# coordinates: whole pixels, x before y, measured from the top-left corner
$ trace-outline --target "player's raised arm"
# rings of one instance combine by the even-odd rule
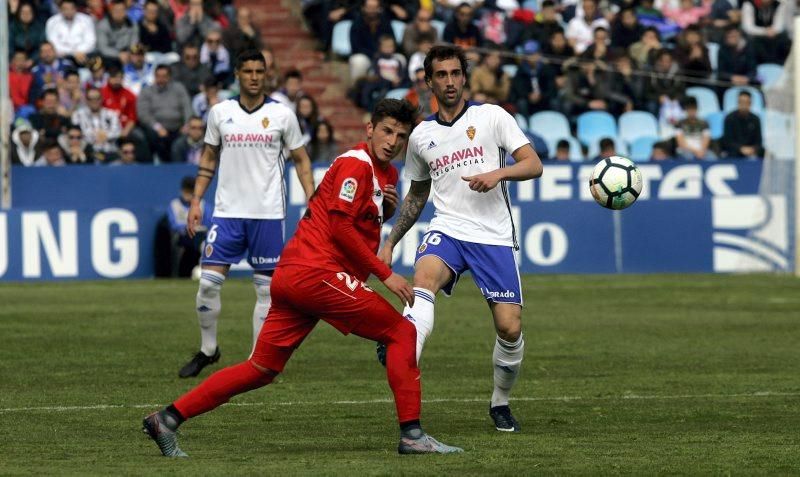
[[[427,202],[430,193],[431,185],[431,179],[423,181],[411,181],[411,186],[401,206],[400,212],[394,225],[379,254],[380,259],[389,266],[391,264],[392,252],[394,247],[418,220]]]
[[[214,176],[218,164],[219,158],[220,147],[206,143],[200,159],[194,191],[191,201],[187,219],[187,230],[189,237],[194,237],[196,228],[202,221],[202,216],[201,201]]]
[[[303,188],[307,201],[310,199],[314,192],[315,188],[310,159],[305,147],[300,147],[290,151],[290,153],[295,165],[295,170],[298,178]]]

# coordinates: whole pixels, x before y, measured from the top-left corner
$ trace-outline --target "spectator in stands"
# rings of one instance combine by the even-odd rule
[[[693,0],[680,0],[679,6],[676,8],[666,3],[662,8],[665,17],[677,24],[682,30],[691,25],[695,25],[703,18],[709,15],[711,8],[711,4],[712,0],[702,0],[697,6]]]
[[[33,166],[40,167],[62,167],[67,165],[64,156],[64,152],[54,138],[46,142],[45,143],[42,148],[42,154],[33,164]]]
[[[714,0],[710,14],[711,25],[708,30],[709,36],[709,41],[721,42],[725,31],[730,26],[738,26],[741,21],[740,1],[736,0]]]
[[[187,222],[190,205],[194,192],[195,178],[191,176],[185,176],[180,183],[180,196],[171,200],[167,208],[167,215],[171,237],[171,253],[172,275],[180,277],[190,277],[194,268],[199,265],[201,247],[210,223],[213,210],[205,200],[201,200],[200,206],[202,211],[203,223],[199,228],[200,233],[194,237],[189,237],[187,230]]]
[[[511,78],[505,73],[501,67],[501,61],[500,52],[495,49],[486,54],[481,63],[473,70],[469,79],[470,89],[472,93],[473,100],[484,103],[501,104],[508,102],[511,85]]]
[[[65,160],[68,164],[92,164],[96,162],[102,162],[106,157],[102,153],[95,157],[95,153],[91,145],[85,139],[79,126],[75,125],[71,125],[65,134],[59,136],[58,143],[64,152]]]
[[[265,93],[269,95],[278,89],[280,85],[281,75],[280,69],[277,64],[274,54],[271,49],[267,48],[261,50],[264,57],[266,66],[265,85]]]
[[[236,58],[240,52],[250,49],[262,50],[263,46],[259,29],[252,23],[251,16],[251,10],[247,7],[239,7],[236,13],[236,17],[237,21],[229,26],[224,32],[223,37],[223,44],[228,51],[231,58]]]
[[[332,161],[338,154],[338,147],[336,143],[333,126],[326,120],[321,120],[317,126],[316,133],[310,144],[309,153],[312,162],[322,163]]]
[[[373,62],[369,73],[362,82],[356,82],[356,90],[360,92],[357,103],[366,110],[372,111],[374,104],[390,90],[407,86],[409,82],[406,72],[406,60],[402,55],[396,52],[395,38],[391,35],[384,35],[379,40],[379,50]]]
[[[15,112],[20,115],[26,116],[33,113],[32,105],[33,101],[31,95],[33,88],[34,77],[28,66],[29,61],[24,50],[16,50],[13,54],[10,65],[8,78],[9,86],[9,94]]]
[[[548,62],[548,68],[552,69],[553,76],[558,77],[566,77],[563,68],[563,62],[576,55],[574,50],[567,41],[563,30],[556,30],[552,32],[547,43],[543,46],[542,50],[545,57],[552,57],[558,61]],[[563,87],[563,82],[560,83],[559,88]]]
[[[549,42],[551,35],[556,31],[563,31],[561,25],[560,16],[556,9],[556,3],[552,0],[544,0],[541,4],[541,8],[534,22],[526,27],[520,37],[519,43],[523,45],[531,40],[536,41],[543,45]]]
[[[663,142],[656,142],[652,147],[650,161],[660,161],[669,160],[672,156],[669,147]]]
[[[406,23],[414,19],[420,8],[419,0],[383,0],[383,4],[389,16],[390,20],[397,20]]]
[[[687,159],[708,159],[713,157],[709,149],[711,139],[709,126],[707,122],[697,116],[698,107],[696,98],[689,96],[683,101],[683,107],[686,113],[686,117],[677,124],[677,133],[675,137],[677,149],[677,154]]]
[[[552,158],[558,161],[568,161],[571,159],[570,146],[570,142],[564,139],[557,141],[555,154]]]
[[[523,47],[524,60],[519,67],[511,85],[510,100],[515,106],[518,112],[527,117],[535,112],[550,109],[550,97],[556,92],[550,89],[553,82],[545,77],[547,70],[541,60],[540,45],[536,40],[528,40]]]
[[[45,28],[47,40],[53,45],[58,56],[69,58],[82,65],[86,62],[89,53],[93,52],[96,45],[95,26],[92,17],[77,11],[76,0],[62,0],[59,9],[59,13],[49,18]]]
[[[757,73],[757,68],[756,57],[752,47],[749,42],[742,34],[738,27],[734,26],[729,26],[725,31],[724,41],[720,48],[718,59],[718,70],[717,74],[719,80],[733,83],[735,85],[741,86],[756,83]]]
[[[577,16],[569,21],[565,34],[568,41],[577,54],[582,54],[593,41],[593,33],[595,28],[602,27],[609,31],[610,25],[598,9],[596,0],[583,0],[582,4],[584,13],[584,16]]]
[[[61,113],[69,117],[81,107],[85,105],[84,94],[80,82],[80,77],[77,71],[74,70],[67,73],[62,86],[58,88],[59,94],[59,104]]]
[[[172,32],[170,26],[161,18],[161,8],[157,0],[147,0],[144,6],[144,13],[142,18],[139,23],[139,41],[150,54],[157,54],[161,57],[157,63],[163,63],[168,62],[167,59],[172,59],[174,55],[173,50]]]
[[[759,117],[751,112],[752,95],[747,91],[740,91],[738,98],[738,109],[730,113],[725,117],[723,137],[721,139],[721,146],[725,154],[730,158],[763,158],[764,150],[762,143],[761,125]]]
[[[303,95],[298,98],[297,103],[297,118],[306,143],[310,142],[312,138],[316,136],[316,130],[321,119],[318,106],[315,100],[310,95]]]
[[[641,101],[641,77],[634,74],[633,67],[633,63],[630,57],[626,55],[620,55],[615,62],[615,68],[610,74],[611,91],[608,96],[609,100],[609,111],[617,117],[625,112],[637,109]]]
[[[366,74],[378,52],[379,46],[379,38],[385,35],[394,36],[388,16],[384,12],[380,0],[364,0],[360,13],[354,19],[350,32],[350,38],[352,53],[349,59],[350,71],[350,78],[353,83]]]
[[[183,84],[191,96],[195,96],[200,93],[202,87],[210,78],[216,83],[209,66],[200,62],[200,49],[194,45],[188,44],[183,46],[181,57],[181,61],[172,65],[171,66],[174,81]]]
[[[190,117],[186,127],[186,133],[182,133],[178,139],[172,144],[171,151],[171,162],[176,163],[186,163],[198,165],[200,160],[204,144],[205,125],[203,119],[197,116]]]
[[[452,20],[447,24],[443,33],[443,40],[447,43],[452,43],[461,47],[468,52],[473,49],[483,46],[483,37],[479,29],[473,22],[475,13],[473,8],[468,2],[462,2],[454,11]]]
[[[97,23],[96,29],[97,39],[97,50],[105,61],[119,61],[122,65],[129,62],[129,49],[135,44],[139,44],[139,29],[138,24],[134,23],[127,18],[127,8],[125,0],[111,0],[108,15]]]
[[[153,84],[156,65],[145,61],[145,52],[143,46],[138,43],[130,47],[130,62],[124,66],[123,70],[124,74],[124,86],[138,96],[144,88]]]
[[[33,129],[29,121],[19,117],[14,123],[14,129],[11,137],[12,145],[10,148],[10,159],[12,165],[32,166],[37,158],[38,151],[37,146],[39,143],[39,132]]]
[[[283,87],[273,92],[270,96],[271,98],[284,104],[291,108],[294,111],[296,111],[296,102],[298,98],[304,94],[302,89],[303,83],[303,77],[300,71],[295,69],[293,69],[286,72],[284,76]]]
[[[431,23],[433,16],[432,12],[426,9],[418,9],[413,23],[409,24],[405,29],[402,40],[402,53],[409,57],[419,50],[418,45],[423,38],[426,40],[432,37],[433,39],[432,43],[436,43],[438,39],[438,33]]]
[[[123,87],[123,75],[119,67],[113,66],[109,71],[108,83],[100,90],[103,98],[103,107],[117,112],[121,127],[120,138],[132,140],[135,145],[138,159],[143,162],[151,156],[146,136],[143,131],[136,126],[138,117],[136,108],[137,98],[133,93]]]
[[[140,122],[145,129],[151,148],[158,156],[160,161],[167,162],[171,159],[170,150],[171,143],[177,138],[180,130],[192,114],[190,98],[185,88],[179,83],[172,81],[169,67],[165,65],[159,65],[155,71],[155,83],[144,88],[138,98],[137,105],[137,110]]]
[[[176,23],[176,38],[178,45],[182,47],[187,44],[201,45],[204,40],[212,29],[221,29],[220,25],[216,22],[204,11],[203,0],[189,0],[188,8],[185,14],[180,17]]]
[[[96,88],[92,88],[87,91],[86,96],[87,105],[80,108],[72,115],[72,123],[79,126],[84,136],[96,151],[110,156],[117,152],[117,142],[121,133],[121,129],[118,112],[102,107],[103,101],[101,91]]]
[[[112,166],[127,165],[133,165],[137,163],[137,151],[134,142],[129,139],[124,139],[119,142],[119,155],[117,159],[108,164]]]
[[[192,107],[194,114],[202,118],[203,122],[207,121],[207,117],[211,107],[228,98],[231,94],[226,90],[220,90],[220,86],[214,77],[209,77],[203,85],[202,90],[192,98]]]
[[[620,11],[612,26],[611,33],[611,46],[614,50],[627,52],[631,45],[639,41],[644,31],[644,27],[640,24],[636,15],[635,10],[632,6],[628,6]]]
[[[683,82],[678,78],[679,68],[673,57],[672,51],[663,48],[656,53],[653,74],[646,78],[644,88],[644,103],[647,110],[674,126],[679,118],[668,111],[676,106],[680,110],[679,102],[682,98],[685,87]]]
[[[757,64],[770,63],[783,64],[789,52],[791,45],[791,40],[785,30],[787,24],[788,8],[788,2],[780,0],[745,0],[742,6],[742,29],[750,37],[754,47]]]
[[[679,35],[677,45],[675,49],[675,56],[683,75],[704,78],[711,77],[712,71],[708,50],[703,41],[702,35],[699,27],[694,26],[690,26]]]
[[[417,49],[408,59],[408,67],[409,79],[413,82],[416,77],[416,71],[420,68],[424,68],[424,58],[435,43],[435,36],[431,32],[426,34],[423,34],[418,37],[417,45]]]
[[[405,97],[419,112],[419,121],[438,111],[438,104],[436,99],[426,82],[424,69],[421,65],[416,71],[414,81],[411,87]]]
[[[228,51],[222,44],[222,34],[220,30],[216,29],[212,29],[208,34],[200,49],[200,62],[208,67],[218,83],[226,86],[233,81],[231,57]]]
[[[662,49],[661,37],[657,29],[653,27],[649,27],[644,29],[640,40],[630,46],[628,52],[635,62],[637,67],[641,69],[645,69],[652,65],[656,53]]]
[[[602,159],[617,155],[613,138],[605,137],[599,140],[599,151],[598,156],[593,159],[594,163],[595,162],[602,160]]]
[[[55,141],[59,135],[65,132],[69,124],[69,118],[63,115],[59,110],[59,102],[58,91],[55,89],[46,89],[41,96],[41,105],[37,113],[33,114],[30,118],[33,128],[39,132],[39,136],[42,141]]]
[[[598,27],[594,29],[592,42],[581,55],[584,58],[592,60],[599,60],[605,62],[609,61],[611,55],[609,49],[610,40],[608,30],[603,27]]]
[[[106,70],[105,63],[101,57],[96,56],[89,60],[88,68],[90,72],[90,77],[82,86],[84,91],[91,87],[103,88],[108,80],[108,75]],[[118,64],[115,60],[114,65]]]
[[[26,53],[27,57],[35,61],[38,59],[38,51],[40,46],[45,40],[45,33],[43,25],[36,18],[34,8],[31,4],[26,2],[20,4],[16,14],[9,24],[9,50],[14,51],[22,51]]]
[[[86,14],[90,16],[95,23],[103,19],[107,12],[106,5],[104,0],[85,0],[85,9],[82,9]]]
[[[575,58],[564,64],[567,72],[567,83],[563,92],[562,112],[568,116],[576,116],[586,111],[595,110],[606,111],[609,106],[608,94],[611,90],[610,78],[607,65],[601,61],[583,60]]]
[[[64,76],[66,72],[76,68],[75,64],[71,60],[57,57],[55,49],[51,43],[45,42],[39,47],[39,60],[32,70],[34,76],[33,89],[33,97],[39,97],[45,90],[57,88],[63,81]]]

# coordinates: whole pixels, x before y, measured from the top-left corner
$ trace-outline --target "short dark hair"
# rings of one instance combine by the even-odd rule
[[[110,77],[114,77],[118,75],[122,75],[123,73],[122,69],[117,65],[110,65],[107,71],[108,76]]]
[[[562,139],[557,142],[556,149],[570,149],[570,142],[564,139]]]
[[[237,56],[235,69],[238,71],[242,68],[245,62],[252,61],[260,62],[266,69],[266,61],[263,55],[259,50],[253,49],[248,49],[243,51]]]
[[[738,97],[745,96],[752,100],[752,95],[749,91],[745,90],[741,90],[738,95]]]
[[[453,58],[457,58],[460,63],[462,74],[466,77],[468,65],[467,59],[463,49],[457,46],[447,45],[434,45],[427,54],[424,60],[425,78],[430,79],[433,73],[433,60],[441,61]]]
[[[57,97],[58,99],[59,95],[58,90],[54,88],[48,88],[41,92],[40,99],[44,99],[45,97],[49,95],[53,95]]]
[[[552,0],[545,0],[541,3],[541,7],[542,9],[550,7],[555,7],[555,2]]]
[[[377,103],[372,114],[371,123],[375,125],[388,116],[405,125],[413,126],[417,115],[417,109],[409,101],[404,100],[384,98]]]
[[[172,70],[170,66],[165,64],[160,64],[155,68],[155,72],[157,72],[160,70],[166,70],[171,76],[172,74]]]
[[[605,137],[600,140],[599,145],[601,151],[604,150],[615,147],[615,144],[612,138]]]
[[[46,141],[45,141],[42,148],[43,151],[47,151],[53,149],[57,149],[61,150],[60,146],[56,140],[51,139]]]
[[[195,177],[191,176],[184,176],[181,181],[181,190],[184,190],[193,191],[195,186]]]
[[[299,70],[295,69],[290,69],[285,73],[284,77],[284,81],[288,80],[290,78],[294,78],[300,80],[301,82],[303,78],[302,74]]]
[[[693,96],[687,96],[682,102],[682,107],[685,109],[693,108],[696,109],[698,108],[698,104],[697,99]]]

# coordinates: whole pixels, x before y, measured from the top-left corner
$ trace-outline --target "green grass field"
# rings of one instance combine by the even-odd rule
[[[800,281],[789,277],[760,275],[748,276],[530,276],[524,278],[526,358],[511,404],[524,429],[514,436],[494,431],[486,411],[491,390],[493,332],[487,308],[470,280],[464,280],[453,299],[439,299],[436,327],[423,356],[423,425],[442,441],[465,447],[466,454],[447,456],[398,456],[394,410],[383,369],[375,361],[373,344],[355,337],[344,337],[321,323],[295,355],[276,384],[235,398],[232,403],[183,425],[180,444],[192,457],[180,460],[164,459],[140,430],[141,418],[200,382],[176,378],[179,367],[196,351],[199,339],[194,310],[195,281],[151,281],[0,285],[0,423],[0,474],[352,475],[715,474],[800,474]],[[249,351],[253,290],[249,280],[231,279],[225,284],[219,334],[224,366],[246,359]]]

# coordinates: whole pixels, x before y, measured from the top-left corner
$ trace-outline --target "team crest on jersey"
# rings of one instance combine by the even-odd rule
[[[212,255],[213,251],[213,247],[211,244],[207,244],[205,248],[205,254],[206,258],[208,258]]]
[[[339,198],[345,200],[349,202],[353,202],[356,192],[358,187],[357,182],[354,178],[347,178],[343,181],[339,196]]]
[[[266,117],[264,117],[261,123],[264,129],[268,128],[268,127],[270,123],[269,119]]]
[[[469,126],[466,131],[466,133],[469,139],[472,140],[474,139],[476,133],[476,129],[472,126]]]

